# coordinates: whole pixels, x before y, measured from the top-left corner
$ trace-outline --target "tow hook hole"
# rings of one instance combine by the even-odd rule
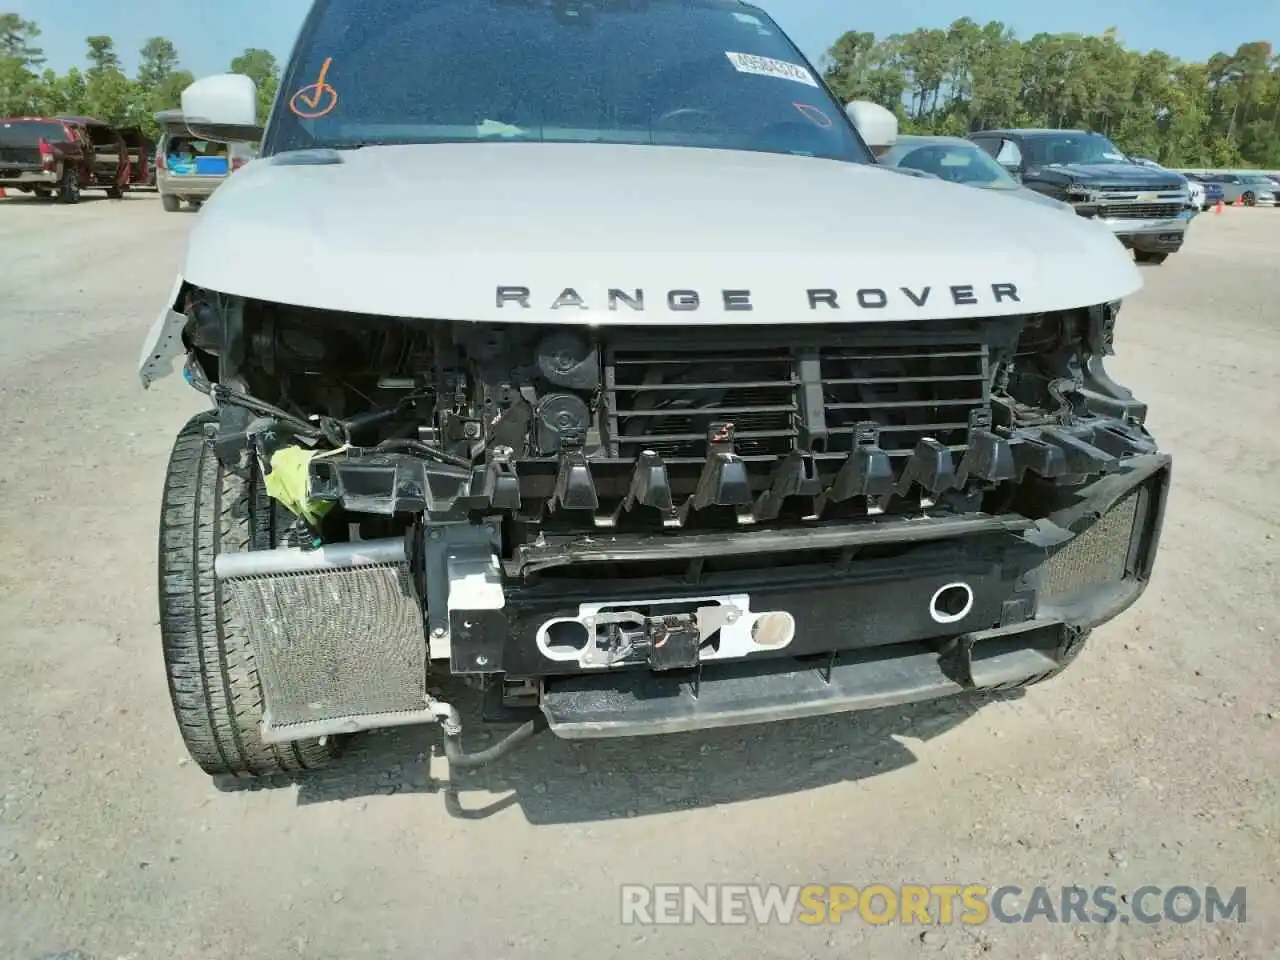
[[[591,637],[587,627],[580,622],[564,620],[549,624],[546,628],[546,648],[550,653],[563,655],[580,652],[586,648]]]
[[[790,643],[795,634],[795,620],[788,612],[781,611],[763,614],[752,625],[751,632],[752,640],[756,645],[764,647],[781,647]]]
[[[973,606],[974,598],[972,589],[966,584],[957,582],[945,585],[936,591],[930,602],[930,614],[935,622],[944,624],[957,622],[967,616]]]

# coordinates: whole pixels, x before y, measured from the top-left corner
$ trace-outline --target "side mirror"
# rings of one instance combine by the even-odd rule
[[[896,144],[898,135],[898,121],[895,114],[882,106],[868,101],[852,101],[846,105],[846,113],[864,141],[877,157],[886,150]]]
[[[256,142],[262,139],[263,131],[257,120],[257,89],[252,79],[243,74],[227,73],[203,78],[188,86],[181,95],[182,113],[187,127],[194,136],[221,142]]]

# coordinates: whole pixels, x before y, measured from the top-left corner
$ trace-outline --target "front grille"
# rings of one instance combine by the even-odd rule
[[[919,440],[930,436],[959,453],[966,447],[971,413],[989,403],[988,347],[980,337],[919,339],[908,324],[901,324],[899,343],[888,343],[894,333],[883,328],[860,344],[857,333],[826,334],[827,344],[805,343],[801,335],[765,344],[725,345],[725,341],[749,336],[739,328],[686,336],[685,342],[635,342],[606,347],[604,433],[611,459],[634,459],[647,449],[670,461],[702,461],[708,453],[707,429],[716,422],[734,423],[736,453],[745,458],[775,458],[798,448],[819,458],[845,458],[852,448],[855,426],[872,422],[880,428],[880,446],[892,455],[908,456]]]
[[[938,345],[916,345],[870,348],[826,348],[820,351],[825,423],[830,436],[818,452],[847,454],[852,448],[853,427],[860,422],[875,422],[880,428],[880,446],[891,455],[910,455],[919,440],[929,436],[959,452],[967,445],[970,413],[989,402],[987,349],[982,343],[968,342]]]
[[[780,455],[792,450],[796,438],[797,378],[792,357],[775,349],[721,349],[712,347],[684,352],[649,351],[624,349],[613,352],[606,370],[610,404],[610,434],[616,441],[616,457],[631,459],[648,449],[667,459],[703,457],[708,425],[721,420],[736,424],[736,448],[742,456]]]
[[[1126,220],[1133,219],[1168,219],[1176,217],[1182,210],[1184,205],[1178,202],[1167,202],[1163,203],[1106,203],[1101,208],[1101,215],[1106,218]]]
[[[1088,190],[1099,192],[1132,195],[1143,193],[1166,193],[1177,192],[1182,189],[1180,185],[1166,183],[1162,184],[1136,186],[1129,184],[1089,185]]]

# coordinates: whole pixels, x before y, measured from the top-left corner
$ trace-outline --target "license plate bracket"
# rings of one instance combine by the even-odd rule
[[[699,664],[702,639],[697,617],[689,614],[670,614],[657,617],[651,617],[646,619],[646,653],[650,667],[656,671],[662,671],[694,668]]]
[[[559,616],[543,623],[536,634],[537,649],[546,659],[590,669],[645,665],[656,671],[690,669],[709,661],[741,658],[768,651],[779,651],[791,642],[796,626],[793,616],[785,611],[753,611],[749,595],[736,595],[605,602],[579,604],[577,616]]]

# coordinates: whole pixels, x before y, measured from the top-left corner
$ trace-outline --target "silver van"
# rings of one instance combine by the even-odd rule
[[[237,169],[257,155],[252,148],[242,144],[228,144],[196,137],[190,133],[180,110],[166,110],[155,115],[163,130],[156,152],[156,184],[164,210],[176,213],[184,201],[195,210]]]

